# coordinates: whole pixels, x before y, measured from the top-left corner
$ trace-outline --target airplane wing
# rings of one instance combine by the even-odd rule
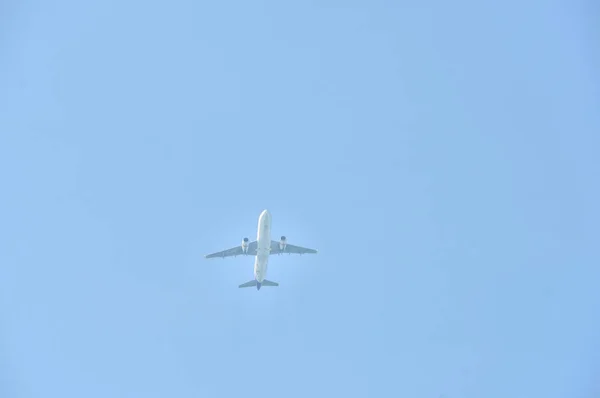
[[[284,253],[293,254],[314,254],[318,252],[317,250],[293,245],[286,243],[282,250],[280,247],[280,241],[271,241],[271,255],[276,254],[286,254]]]
[[[211,258],[216,258],[234,257],[240,255],[256,255],[257,243],[258,242],[254,241],[253,242],[249,242],[246,254],[242,249],[241,245],[225,250],[207,255],[204,257],[208,259]]]

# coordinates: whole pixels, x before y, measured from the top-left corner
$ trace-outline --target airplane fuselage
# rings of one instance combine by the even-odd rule
[[[259,290],[264,279],[265,279],[268,267],[268,262],[271,249],[271,215],[268,210],[264,210],[259,217],[257,235],[257,250],[255,258],[254,271],[254,276],[257,282],[257,289]]]

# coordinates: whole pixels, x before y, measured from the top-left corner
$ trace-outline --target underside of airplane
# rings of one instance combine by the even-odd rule
[[[316,254],[317,250],[289,244],[285,236],[281,236],[280,241],[271,240],[271,215],[268,210],[264,210],[259,216],[257,234],[257,240],[251,241],[246,237],[242,240],[241,244],[229,249],[210,254],[205,256],[206,259],[245,256],[254,256],[255,260],[254,269],[254,279],[238,286],[239,288],[252,287],[256,287],[258,291],[263,286],[271,286],[275,287],[279,285],[277,282],[270,281],[265,278],[268,269],[269,257],[273,255],[292,254]]]

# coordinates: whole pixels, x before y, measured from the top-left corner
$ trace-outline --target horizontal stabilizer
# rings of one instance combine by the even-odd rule
[[[243,284],[239,285],[239,288],[253,287],[258,285],[256,280],[252,280],[252,281],[247,282]]]
[[[253,280],[240,285],[239,284],[239,288],[256,287],[258,291],[262,286],[266,286],[275,287],[280,285],[278,283],[267,280],[263,280],[260,284],[257,280]]]

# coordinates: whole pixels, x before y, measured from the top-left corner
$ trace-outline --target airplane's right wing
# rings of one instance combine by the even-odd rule
[[[234,257],[240,255],[256,255],[257,243],[258,242],[254,241],[248,243],[248,247],[246,252],[244,253],[241,245],[225,250],[207,255],[204,257],[208,259],[213,258],[217,258]]]
[[[270,255],[277,254],[282,254],[286,253],[291,254],[315,254],[319,252],[314,249],[297,246],[286,243],[284,247],[280,249],[280,242],[276,241],[271,241],[271,248]]]

